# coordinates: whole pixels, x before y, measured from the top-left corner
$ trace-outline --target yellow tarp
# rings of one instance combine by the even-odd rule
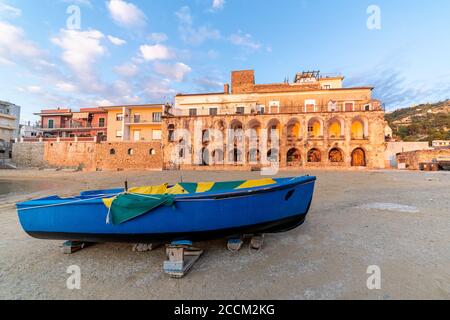
[[[266,178],[268,179],[252,180],[248,180],[244,183],[242,184],[238,187],[235,189],[243,189],[252,188],[276,184],[276,181],[270,178]]]
[[[199,193],[207,192],[211,190],[215,183],[216,182],[200,182],[198,184],[196,192]]]
[[[177,184],[170,188],[168,188],[168,184],[164,184],[159,186],[137,187],[131,189],[127,192],[131,194],[154,195],[175,195],[190,194],[181,184]],[[254,180],[248,180],[243,183],[239,186],[235,188],[235,190],[251,188],[266,186],[276,184],[276,181],[270,178]],[[216,183],[214,182],[201,182],[197,184],[195,191],[197,193],[202,193],[210,191]],[[116,197],[111,197],[113,198],[103,199],[105,206],[109,208],[111,207],[112,203]],[[185,184],[188,185],[193,185],[191,184]]]

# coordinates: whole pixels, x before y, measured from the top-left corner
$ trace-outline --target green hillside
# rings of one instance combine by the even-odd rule
[[[410,108],[400,109],[386,115],[386,119],[393,130],[393,135],[405,141],[422,141],[445,140],[450,140],[450,100],[438,102],[439,103],[418,105]]]

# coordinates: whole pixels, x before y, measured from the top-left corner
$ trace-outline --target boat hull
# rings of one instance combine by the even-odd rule
[[[19,210],[19,216],[23,229],[31,236],[39,239],[80,241],[87,242],[130,242],[134,243],[157,242],[168,242],[178,240],[202,241],[236,236],[246,234],[284,232],[295,228],[304,223],[312,202],[315,179],[311,176],[284,181],[275,187],[246,190],[224,194],[207,194],[180,197],[176,199],[175,207],[161,207],[147,214],[120,225],[106,224],[107,209],[100,200],[96,199],[62,206],[51,206],[53,202],[60,200],[49,198],[17,205],[19,209],[35,206],[33,210]],[[96,196],[91,192],[90,197]]]

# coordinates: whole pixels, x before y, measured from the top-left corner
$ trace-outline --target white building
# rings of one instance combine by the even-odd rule
[[[12,139],[19,138],[20,128],[20,119],[21,107],[11,103],[3,101],[0,101],[0,114],[2,114],[8,116],[14,117],[14,121],[12,133]]]

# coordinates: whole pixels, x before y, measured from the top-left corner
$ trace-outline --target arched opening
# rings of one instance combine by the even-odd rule
[[[267,154],[267,160],[270,162],[279,162],[279,150],[275,148],[273,148],[269,150]]]
[[[248,154],[249,163],[252,164],[256,164],[260,162],[260,151],[257,149],[253,149],[255,148],[251,149],[250,150]]]
[[[366,155],[364,150],[360,148],[356,148],[352,153],[352,160],[351,165],[355,167],[365,167],[367,163],[366,162]]]
[[[301,138],[301,126],[299,121],[295,119],[291,120],[290,120],[287,125],[287,137],[288,141],[293,141],[297,140]]]
[[[134,151],[131,147],[129,150],[128,148],[128,155],[130,156],[134,155]]]
[[[278,119],[273,119],[269,121],[267,125],[267,129],[268,141],[271,142],[274,135],[277,139],[280,139],[281,135],[281,127],[280,123]]]
[[[175,140],[175,125],[171,124],[168,127],[168,141],[170,142],[174,142]]]
[[[150,149],[149,151],[149,155],[154,156],[152,155],[156,155],[156,150],[154,149]]]
[[[301,154],[299,150],[295,148],[293,148],[289,150],[287,154],[287,165],[290,166],[297,166],[301,164]]]
[[[344,158],[343,153],[340,149],[336,148],[334,148],[330,150],[329,155],[329,161],[332,163],[342,163],[344,162]]]
[[[219,149],[217,149],[212,152],[212,159],[214,164],[223,164],[224,160],[224,155],[223,150]]]
[[[314,119],[309,120],[308,125],[308,132],[309,138],[316,139],[323,137],[323,130],[322,121],[316,118],[312,118]]]
[[[317,163],[321,162],[322,154],[321,156],[321,151],[315,148],[312,148],[308,153],[308,162],[311,163]]]
[[[248,134],[249,141],[249,145],[255,147],[259,142],[261,131],[261,126],[260,122],[256,120],[251,120],[248,125],[249,135]]]
[[[344,137],[344,130],[343,121],[337,118],[333,118],[335,119],[330,120],[328,124],[328,132],[329,138],[334,139],[338,139],[342,137]]]
[[[359,118],[355,118],[352,122],[351,131],[351,136],[352,140],[359,140],[366,139],[368,136],[368,131],[367,122],[363,119]]]
[[[234,148],[230,153],[230,162],[232,162],[234,164],[238,164],[242,163],[242,153],[238,148]]]
[[[209,148],[204,147],[203,146],[201,155],[202,157],[202,165],[205,166],[209,166],[210,162]]]
[[[116,153],[115,149],[110,149],[110,155],[115,155]]]
[[[232,130],[233,138],[233,143],[237,143],[242,142],[244,134],[243,131],[243,124],[238,120],[233,120],[230,125],[230,129]]]

